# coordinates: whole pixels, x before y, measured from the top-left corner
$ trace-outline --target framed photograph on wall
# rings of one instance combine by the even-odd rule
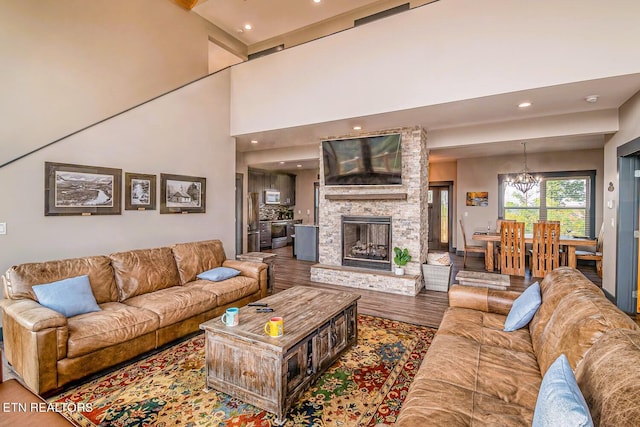
[[[179,175],[165,174],[161,174],[161,189],[160,214],[179,213],[206,213],[206,178]]]
[[[466,192],[466,206],[475,206],[488,207],[488,192]]]
[[[125,172],[125,210],[136,210],[140,211],[156,209],[156,175],[133,173]]]
[[[122,169],[49,162],[45,162],[45,216],[80,215],[116,215],[121,214],[121,191]]]

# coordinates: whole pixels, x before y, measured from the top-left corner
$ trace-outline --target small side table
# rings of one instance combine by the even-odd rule
[[[250,252],[242,254],[236,256],[237,260],[242,261],[252,262],[263,263],[267,264],[267,293],[272,295],[275,284],[275,259],[277,256],[277,254],[261,252]]]

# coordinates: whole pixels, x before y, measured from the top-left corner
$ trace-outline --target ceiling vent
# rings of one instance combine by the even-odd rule
[[[354,26],[356,27],[370,22],[403,12],[410,10],[410,3],[406,3],[371,15],[358,19],[354,21]]]

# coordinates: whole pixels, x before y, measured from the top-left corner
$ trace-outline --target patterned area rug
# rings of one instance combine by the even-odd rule
[[[50,402],[66,403],[58,406],[70,409],[63,415],[81,426],[227,426],[265,427],[276,425],[274,415],[219,392],[205,390],[204,335],[200,334],[175,346],[49,399]],[[374,426],[378,424],[393,424],[410,385],[425,355],[435,333],[435,329],[368,316],[359,315],[358,344],[351,348],[304,393],[297,404],[287,415],[286,426]]]

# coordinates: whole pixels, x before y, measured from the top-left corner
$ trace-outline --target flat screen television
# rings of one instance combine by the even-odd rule
[[[402,167],[401,134],[389,134],[355,138],[323,141],[322,145],[325,185],[397,185],[402,183],[401,171]]]

